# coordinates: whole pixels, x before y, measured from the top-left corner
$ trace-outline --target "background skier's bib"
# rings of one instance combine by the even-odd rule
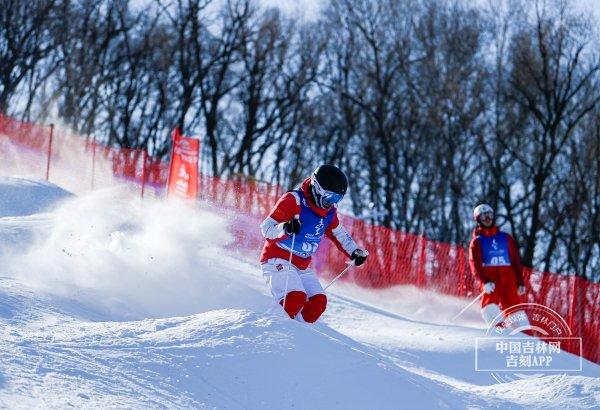
[[[306,198],[301,190],[293,191],[298,194],[300,198],[300,202],[301,212],[300,211],[301,230],[296,236],[294,243],[293,254],[305,258],[312,256],[315,252],[327,228],[331,222],[336,208],[329,211],[325,218],[321,218],[312,211],[306,202]],[[277,246],[286,250],[290,251],[292,243],[292,235],[284,240],[277,242]]]
[[[480,242],[483,262],[483,266],[510,266],[511,264],[508,247],[508,242],[506,234],[502,232],[498,232],[496,235],[487,237],[488,236],[479,236],[478,238]]]

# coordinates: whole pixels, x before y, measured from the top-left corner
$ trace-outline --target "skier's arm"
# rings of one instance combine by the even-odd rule
[[[516,277],[518,286],[524,286],[522,275],[522,269],[521,260],[516,242],[512,236],[507,234],[510,258],[512,267]]]
[[[275,240],[282,239],[286,237],[284,230],[284,223],[289,221],[300,213],[300,204],[298,195],[293,192],[288,192],[279,199],[272,210],[270,214],[261,224],[261,232],[264,237],[269,240]]]
[[[325,234],[335,245],[340,251],[344,253],[350,258],[352,254],[355,250],[359,249],[359,247],[344,227],[340,222],[338,218],[337,214],[335,214],[332,221],[326,230]]]
[[[491,281],[485,274],[483,270],[482,263],[481,249],[478,241],[474,238],[471,242],[469,248],[469,263],[472,274],[476,276],[483,284]]]

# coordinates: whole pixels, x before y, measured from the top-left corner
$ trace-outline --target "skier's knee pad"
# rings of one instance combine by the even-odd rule
[[[292,291],[287,294],[286,298],[281,300],[280,303],[284,308],[287,314],[293,319],[299,312],[305,304],[306,300],[306,294],[301,291]],[[285,307],[284,304],[284,299],[285,301]]]
[[[317,321],[324,311],[325,311],[327,303],[327,298],[325,294],[318,294],[309,298],[307,302],[306,302],[302,311],[302,316],[305,321],[309,323],[313,323]]]

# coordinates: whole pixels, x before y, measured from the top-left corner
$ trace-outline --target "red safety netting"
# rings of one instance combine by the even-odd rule
[[[52,132],[52,127],[25,123],[0,115],[0,150],[2,157],[0,163],[0,171],[6,174],[8,172],[17,172],[21,175],[45,178],[47,173],[50,155],[49,148],[49,143]]]
[[[0,174],[15,174],[48,179],[76,192],[121,184],[142,195],[162,196],[168,177],[168,164],[150,156],[144,150],[107,147],[58,128],[24,123],[0,114]],[[430,240],[423,236],[372,225],[360,219],[343,215],[342,220],[350,232],[370,251],[369,268],[361,270],[359,274],[350,273],[341,280],[351,281],[361,286],[375,289],[398,285],[413,285],[453,296],[474,297],[479,293],[478,284],[469,271],[466,251],[462,246]],[[554,310],[565,319],[575,337],[582,337],[583,357],[600,364],[600,285],[578,277],[525,269],[524,278],[529,290],[521,301],[542,304]],[[263,242],[258,226],[284,191],[280,187],[258,182],[239,176],[224,178],[200,175],[198,191],[200,200],[218,207],[220,212],[228,212],[232,233],[235,237],[235,249],[259,253]],[[315,258],[314,267],[324,276],[331,277],[344,268],[345,257],[340,252],[329,252],[330,244],[325,240]]]

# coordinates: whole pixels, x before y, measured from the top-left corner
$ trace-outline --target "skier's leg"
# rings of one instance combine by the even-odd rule
[[[304,271],[301,271],[299,276],[306,291],[308,298],[301,312],[303,318],[305,322],[312,323],[316,322],[325,310],[327,303],[327,298],[319,281],[312,269],[308,269]]]
[[[500,295],[502,308],[505,310],[520,303],[520,302],[516,280],[512,275],[503,278],[503,281]],[[521,329],[526,330],[531,326],[526,313],[524,310],[519,310],[511,313],[505,319],[505,323],[513,329]]]
[[[488,325],[488,326],[497,325],[503,321],[503,317],[501,313],[500,307],[496,304],[492,303],[482,307],[481,312],[482,316]]]
[[[316,294],[316,295],[309,297],[302,310],[302,316],[305,322],[312,323],[316,322],[322,314],[326,309],[327,302],[327,298],[325,294]]]
[[[261,265],[262,273],[266,280],[272,294],[277,302],[283,307],[285,298],[285,311],[292,319],[297,315],[304,305],[306,301],[306,294],[302,282],[299,277],[297,268],[289,263],[287,260],[275,258],[276,259],[270,259]]]
[[[518,295],[517,285],[516,280],[513,275],[506,274],[501,277],[498,289],[498,295],[500,300],[500,304],[503,310],[509,309],[511,307],[520,303]]]
[[[306,294],[301,291],[289,291],[284,301],[283,297],[278,303],[284,308],[286,312],[290,317],[290,318],[294,319],[305,305],[306,303]],[[283,305],[285,300],[285,306]]]
[[[497,285],[493,293],[488,294],[484,294],[481,300],[481,313],[488,326],[493,326],[497,325],[502,322],[503,319],[499,305],[499,294],[500,290]],[[483,291],[483,285],[482,288]]]

